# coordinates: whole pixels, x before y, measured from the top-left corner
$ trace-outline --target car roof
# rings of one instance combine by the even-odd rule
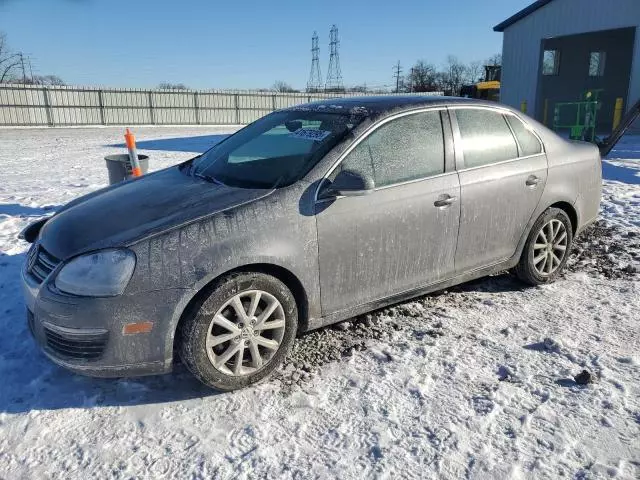
[[[377,115],[393,111],[409,110],[425,106],[481,105],[497,107],[497,103],[465,98],[428,95],[407,95],[358,96],[329,99],[303,104],[283,109],[287,111],[321,111],[335,113],[348,112],[352,114]]]

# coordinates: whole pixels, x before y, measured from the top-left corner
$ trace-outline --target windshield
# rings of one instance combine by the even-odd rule
[[[274,188],[289,185],[300,179],[332,148],[364,118],[355,115],[304,111],[282,111],[270,114],[254,122],[209,150],[194,161],[193,174],[206,179],[241,188]]]

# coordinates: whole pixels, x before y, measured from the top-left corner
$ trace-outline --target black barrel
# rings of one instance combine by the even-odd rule
[[[105,157],[106,164],[108,169],[109,181],[111,185],[133,178],[129,155],[127,154],[118,154],[114,155],[109,155]],[[143,175],[147,173],[149,164],[147,155],[138,154],[138,158]]]

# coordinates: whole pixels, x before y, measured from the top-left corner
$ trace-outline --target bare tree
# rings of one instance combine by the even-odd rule
[[[366,84],[362,85],[354,85],[356,86],[346,88],[347,93],[348,92],[363,93],[367,93],[367,88]]]
[[[24,79],[22,77],[14,79],[10,83],[28,84],[35,85],[44,85],[61,86],[66,84],[59,76],[53,75],[35,75],[32,77],[28,77]]]
[[[406,80],[407,89],[412,92],[423,92],[438,91],[436,68],[432,64],[428,64],[424,61],[420,60],[411,68]]]
[[[466,73],[467,73],[465,81],[470,84],[473,84],[479,81],[483,78],[484,69],[482,63],[479,61],[473,61],[467,66]]]
[[[16,53],[12,53],[9,48],[6,38],[6,34],[0,31],[0,83],[7,83],[13,80],[20,64],[20,55]]]
[[[444,68],[446,91],[447,94],[456,96],[460,94],[460,89],[464,82],[466,74],[466,66],[459,61],[457,57],[450,55],[447,58]]]
[[[485,64],[488,65],[497,65],[501,66],[502,64],[502,55],[500,54],[494,54],[486,60]]]
[[[42,85],[55,85],[59,86],[66,85],[66,83],[59,76],[55,75],[45,75],[43,76],[36,76],[35,79],[37,81]]]
[[[290,85],[284,81],[280,80],[277,81],[273,83],[272,89],[278,92],[282,93],[295,92],[296,90]]]
[[[446,95],[450,95],[449,89],[448,76],[444,71],[438,71],[435,76],[435,80],[437,91],[443,92]]]
[[[25,71],[25,60],[21,53],[12,52],[8,46],[6,34],[0,31],[0,83],[12,83],[42,85],[65,85],[65,82],[59,77],[55,75],[39,75],[28,77]]]
[[[185,84],[181,83],[180,83],[161,82],[158,86],[159,89],[164,89],[183,90],[187,90],[188,88]]]

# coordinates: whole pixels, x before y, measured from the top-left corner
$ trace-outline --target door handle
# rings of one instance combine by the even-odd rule
[[[447,194],[443,194],[445,195],[440,195],[438,199],[434,202],[434,206],[440,208],[448,207],[456,201],[456,197],[455,196],[451,196]]]
[[[537,176],[533,175],[532,175],[528,177],[526,181],[526,185],[531,187],[534,186],[538,184],[540,180]]]

